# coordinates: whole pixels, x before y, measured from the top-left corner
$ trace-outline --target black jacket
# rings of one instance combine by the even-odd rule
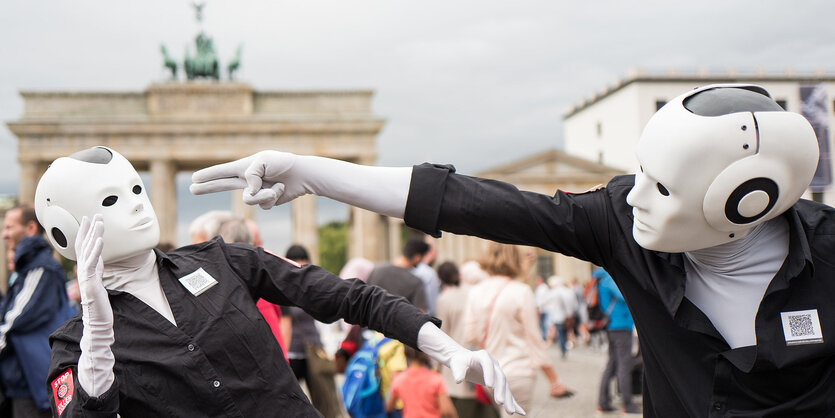
[[[128,293],[109,291],[114,315],[115,384],[98,398],[90,398],[78,385],[76,368],[83,325],[79,317],[69,322],[51,336],[52,356],[49,381],[53,391],[53,413],[62,416],[115,416],[117,412],[123,417],[187,417],[210,416],[248,417],[263,416],[316,417],[321,416],[310,404],[294,377],[269,327],[254,303],[259,297],[276,304],[301,306],[319,321],[330,322],[340,318],[379,330],[414,347],[420,327],[431,318],[401,299],[355,279],[343,280],[316,266],[298,267],[259,248],[238,244],[225,244],[218,238],[210,242],[182,248],[166,254],[157,252],[159,279],[177,323],[176,327],[150,307]],[[177,280],[201,268],[219,282],[198,296],[194,296]]]
[[[605,189],[573,195],[559,191],[553,196],[519,191],[510,184],[454,174],[452,166],[415,166],[405,214],[406,225],[437,235],[442,231],[472,235],[503,242],[536,246],[582,259],[604,267],[616,281],[634,317],[643,356],[645,370],[644,413],[647,417],[700,417],[829,416],[835,414],[835,211],[830,207],[803,199],[783,214],[790,228],[789,254],[766,291],[755,319],[757,346],[731,349],[704,314],[685,297],[685,275],[683,255],[650,251],[639,246],[632,237],[632,210],[625,200],[634,183],[634,176],[616,176]],[[781,314],[812,310],[819,318],[823,341],[810,341],[806,344],[788,344],[784,332],[806,332],[804,326],[784,331]],[[797,316],[798,323],[812,325]]]

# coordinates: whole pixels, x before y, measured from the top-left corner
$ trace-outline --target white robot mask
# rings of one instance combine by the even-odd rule
[[[783,111],[759,85],[708,85],[681,95],[665,105],[648,122],[639,141],[636,154],[642,170],[635,177],[635,184],[627,197],[627,203],[633,207],[633,236],[638,244],[649,250],[668,252],[692,251],[729,242],[742,237],[755,225],[778,216],[798,201],[810,183],[816,169],[819,151],[815,133],[803,115]]]
[[[104,147],[94,147],[55,160],[44,173],[37,186],[34,205],[38,219],[45,229],[48,239],[60,254],[71,260],[76,260],[74,245],[82,216],[91,218],[98,213],[103,214],[104,230],[102,259],[106,263],[119,260],[148,251],[158,244],[160,234],[158,221],[141,178],[128,160],[114,150]]]

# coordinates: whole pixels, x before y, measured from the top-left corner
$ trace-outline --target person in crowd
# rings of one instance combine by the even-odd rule
[[[828,299],[835,291],[835,265],[828,261],[833,238],[825,232],[834,227],[835,214],[829,206],[801,199],[813,179],[820,155],[816,132],[803,115],[785,111],[763,87],[746,84],[723,84],[698,87],[670,100],[649,119],[638,142],[636,154],[640,169],[633,175],[615,176],[606,187],[582,193],[558,192],[548,195],[520,191],[510,184],[455,174],[454,167],[428,164],[412,167],[369,167],[321,158],[270,151],[195,172],[191,192],[203,193],[246,188],[244,202],[268,208],[310,192],[406,221],[406,225],[438,237],[443,231],[532,246],[582,259],[604,267],[617,283],[634,315],[644,361],[644,412],[646,416],[762,415],[826,416],[835,411],[835,340],[823,336],[835,332],[835,318]]]
[[[567,287],[564,278],[557,276],[552,276],[548,278],[549,289],[546,305],[547,307],[549,328],[548,343],[551,344],[556,336],[563,359],[567,354],[567,334],[569,329],[573,329],[575,318],[574,316],[577,308],[576,296],[573,291]]]
[[[315,369],[314,359],[308,359],[308,356],[315,356],[319,353],[323,353],[320,335],[313,317],[298,306],[282,305],[281,310],[282,318],[289,318],[292,322],[292,333],[288,352],[289,364],[297,380],[306,382],[312,403],[325,418],[339,418],[342,413],[332,372],[326,375],[320,370]],[[300,245],[291,245],[286,252],[285,257],[301,266],[310,264],[310,258],[306,249]]]
[[[574,293],[577,306],[577,309],[575,313],[575,329],[573,334],[569,334],[570,339],[568,340],[573,341],[575,347],[578,343],[577,338],[578,336],[582,342],[588,344],[590,338],[588,330],[588,323],[589,321],[587,307],[584,296],[584,286],[578,278],[574,277],[572,280],[572,289]]]
[[[427,355],[410,347],[406,347],[405,352],[408,368],[394,377],[391,384],[390,394],[386,400],[386,408],[389,412],[394,411],[398,400],[404,404],[402,418],[459,418],[446,390],[446,386],[443,379],[439,373],[429,369],[430,360]]]
[[[459,271],[462,286],[473,286],[481,282],[489,276],[481,267],[477,260],[470,260],[461,264]]]
[[[367,284],[378,286],[395,295],[404,297],[415,306],[425,312],[428,306],[423,281],[410,272],[421,262],[429,247],[421,238],[411,238],[406,241],[400,254],[394,263],[384,263],[376,265],[367,278]]]
[[[467,300],[470,286],[462,285],[459,271],[454,262],[444,262],[438,266],[438,276],[443,286],[437,302],[437,318],[442,321],[442,330],[458,341],[464,341],[466,336],[464,317],[466,303],[461,302]],[[496,409],[477,400],[474,388],[470,385],[456,385],[454,378],[448,369],[442,369],[441,373],[446,384],[450,398],[460,418],[481,418],[498,416]]]
[[[51,248],[42,235],[44,230],[36,218],[34,207],[23,203],[8,210],[5,215],[2,234],[6,247],[11,250],[13,275],[10,280],[7,292],[0,301],[0,374],[5,397],[11,400],[12,417],[49,417],[49,395],[44,384],[47,379],[50,351],[48,337],[65,321],[77,313],[68,300],[66,288],[66,275],[62,267],[52,255]]]
[[[320,417],[300,388],[269,329],[254,304],[260,296],[273,303],[298,305],[326,323],[342,317],[351,322],[367,325],[423,351],[450,368],[462,380],[466,378],[494,387],[495,399],[510,412],[524,412],[515,403],[500,368],[489,354],[465,349],[437,328],[435,320],[401,299],[357,280],[343,280],[314,265],[301,267],[248,244],[224,244],[220,238],[164,253],[152,250],[159,241],[159,225],[139,174],[121,154],[105,147],[94,147],[53,161],[39,181],[35,194],[36,215],[47,231],[51,244],[65,257],[77,260],[83,314],[68,321],[51,335],[51,360],[47,379],[54,416],[84,416],[133,417],[162,416],[257,416],[269,411],[295,417]]]
[[[367,259],[360,257],[354,257],[349,259],[340,271],[339,276],[344,279],[357,278],[364,282],[366,282],[369,275],[374,267],[374,263]]]
[[[544,279],[540,276],[536,276],[535,281],[534,296],[537,309],[539,316],[539,324],[543,339],[547,340],[549,328],[548,317],[545,307],[547,302],[550,291],[550,288]]]
[[[351,325],[340,321],[342,330],[344,330],[344,335],[334,355],[335,366],[337,373],[344,373],[348,361],[354,354],[365,342],[360,327],[356,325]],[[367,277],[374,268],[374,263],[367,259],[360,257],[353,257],[347,261],[339,273],[339,277],[346,279],[356,278],[366,283]]]
[[[466,341],[485,349],[492,353],[505,371],[509,383],[519,404],[524,408],[530,407],[538,370],[543,372],[550,386],[549,394],[554,397],[567,397],[573,394],[559,380],[548,355],[545,343],[541,338],[533,293],[530,287],[517,279],[525,274],[530,265],[526,262],[517,246],[491,242],[479,262],[489,277],[471,289],[467,299],[464,317]]]
[[[430,236],[425,236],[425,241],[427,245],[427,249],[420,262],[415,267],[411,269],[411,273],[420,279],[424,285],[424,292],[426,296],[427,304],[427,312],[431,315],[435,315],[435,306],[441,287],[441,283],[436,272],[432,267],[434,263],[437,254],[434,245],[434,241]]]
[[[192,221],[189,226],[189,232],[192,244],[209,241],[217,235],[219,235],[221,224],[239,218],[230,211],[214,210],[205,213],[199,216]]]
[[[615,411],[612,405],[611,381],[615,376],[620,394],[624,413],[640,413],[640,409],[632,403],[633,340],[634,322],[631,314],[621,293],[610,275],[603,268],[596,268],[592,273],[594,277],[598,279],[599,295],[601,307],[607,313],[608,321],[607,329],[608,345],[608,360],[601,378],[598,402],[598,411],[605,412]]]

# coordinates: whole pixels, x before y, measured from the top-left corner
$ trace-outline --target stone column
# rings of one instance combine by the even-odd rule
[[[243,194],[243,190],[239,189],[231,191],[231,204],[232,212],[236,215],[242,217],[246,219],[254,219],[255,206],[248,205],[244,203],[242,198]]]
[[[310,262],[317,265],[319,260],[318,237],[316,199],[316,195],[305,195],[292,201],[293,242],[293,243],[302,245],[306,248],[311,258]]]
[[[160,242],[164,242],[177,245],[177,209],[176,187],[175,178],[177,170],[173,161],[165,159],[157,159],[150,161],[150,190],[151,194],[150,199],[158,219],[160,230]]]
[[[375,213],[354,207],[351,207],[351,212],[348,236],[349,236],[349,258],[358,257],[366,258],[374,262],[386,261],[386,255],[383,221],[384,217]]]
[[[404,221],[398,219],[389,217],[387,227],[388,231],[388,252],[382,256],[390,262],[394,262],[397,257],[401,253],[403,244],[401,230]]]
[[[19,161],[20,165],[20,171],[18,195],[18,201],[21,203],[33,203],[36,187],[39,180],[45,171],[48,165],[48,163],[40,161]]]

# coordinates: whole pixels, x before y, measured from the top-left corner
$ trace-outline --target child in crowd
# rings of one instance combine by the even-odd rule
[[[441,374],[429,369],[429,359],[427,355],[410,347],[405,346],[405,354],[408,365],[407,369],[395,376],[392,382],[390,394],[386,402],[386,411],[393,411],[398,400],[402,400],[404,406],[403,411],[403,418],[457,418],[457,414],[449,397]]]

